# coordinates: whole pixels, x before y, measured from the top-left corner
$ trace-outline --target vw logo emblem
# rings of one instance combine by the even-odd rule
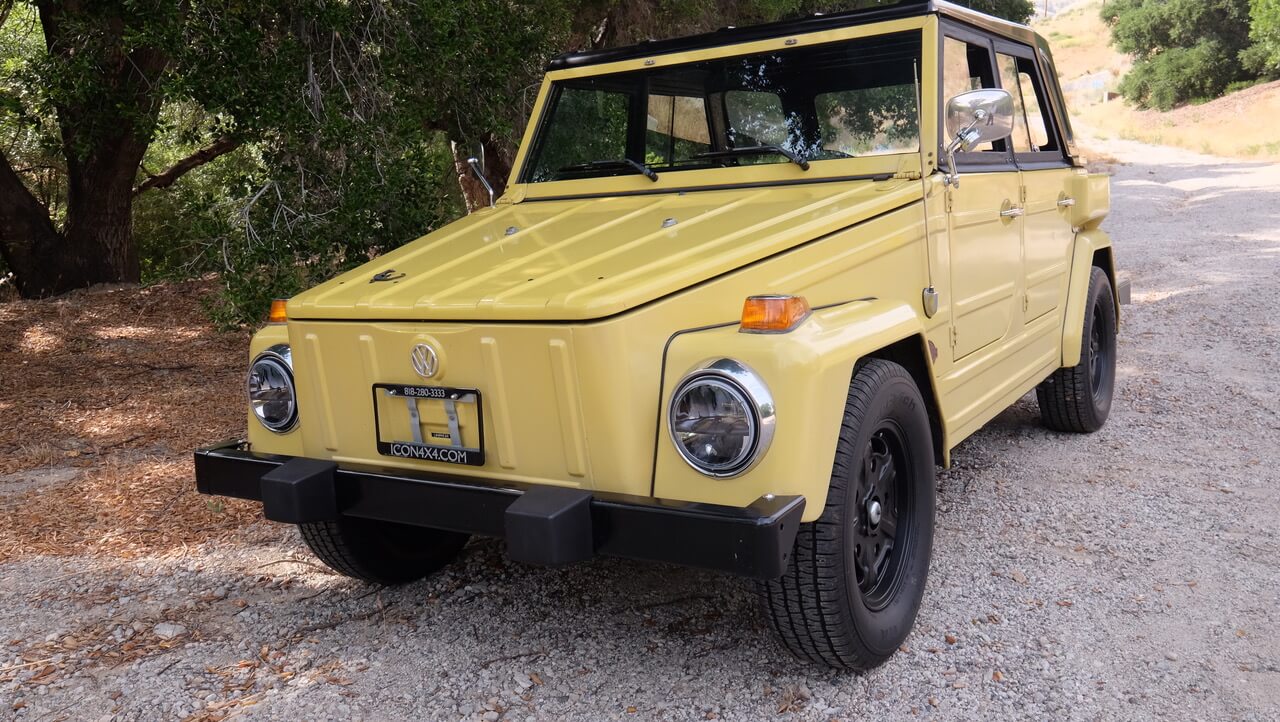
[[[411,362],[416,373],[426,379],[430,378],[436,375],[439,369],[439,361],[437,353],[429,344],[419,343],[414,346],[411,351]]]

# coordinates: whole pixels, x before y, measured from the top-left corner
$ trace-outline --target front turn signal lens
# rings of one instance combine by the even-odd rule
[[[751,333],[785,333],[791,331],[807,318],[811,309],[806,299],[800,296],[780,295],[761,295],[748,297],[744,304],[741,321],[740,331]]]
[[[279,323],[286,323],[288,319],[287,312],[287,299],[274,299],[271,304],[268,319],[268,323],[278,324]]]

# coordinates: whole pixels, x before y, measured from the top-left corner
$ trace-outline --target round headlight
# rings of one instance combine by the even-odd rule
[[[740,475],[755,465],[766,451],[773,434],[774,416],[773,402],[763,381],[752,371],[736,361],[721,359],[695,371],[680,382],[672,396],[669,412],[669,429],[675,447],[685,461],[703,474],[723,478]]]
[[[254,414],[264,427],[274,432],[285,433],[297,423],[297,411],[296,396],[291,367],[291,354],[288,346],[281,344],[269,348],[255,359],[251,366],[247,382],[247,390],[250,406]]]

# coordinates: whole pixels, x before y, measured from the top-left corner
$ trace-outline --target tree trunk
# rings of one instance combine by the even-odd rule
[[[140,264],[131,236],[132,186],[135,153],[113,144],[106,151],[106,162],[68,163],[68,208],[65,226],[61,232],[54,227],[47,210],[25,187],[4,157],[0,154],[0,253],[15,276],[15,285],[22,296],[27,298],[51,296],[98,283],[140,280]]]
[[[468,158],[472,157],[458,141],[451,140],[450,144],[460,187],[462,192],[467,212],[471,213],[489,205],[489,197],[488,192],[477,178],[467,162]],[[513,162],[510,152],[504,149],[493,136],[486,136],[482,143],[484,164],[483,169],[485,177],[493,187],[495,199],[502,196],[506,189]]]
[[[0,255],[15,277],[15,285],[22,297],[37,297],[55,294],[66,288],[62,271],[62,238],[51,221],[47,209],[33,196],[13,170],[7,159],[0,152]]]
[[[71,97],[55,107],[67,170],[67,211],[62,231],[56,229],[47,209],[30,193],[5,157],[0,154],[0,252],[15,276],[15,285],[24,297],[50,296],[97,283],[140,281],[140,262],[132,237],[133,183],[155,127],[163,97],[158,88],[170,60],[163,51],[149,46],[125,51],[128,15],[97,12],[78,0],[43,0],[37,4],[50,59],[73,66],[80,54],[92,53],[94,92]],[[86,25],[96,32],[85,35]]]

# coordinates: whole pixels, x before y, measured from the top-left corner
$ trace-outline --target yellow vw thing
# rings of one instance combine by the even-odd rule
[[[1048,46],[1030,30],[941,2],[920,2],[562,56],[551,62],[505,193],[490,206],[290,300],[252,341],[247,438],[196,452],[199,491],[261,501],[267,519],[295,524],[318,558],[344,574],[377,583],[408,583],[447,565],[472,534],[503,537],[512,560],[557,566],[603,554],[705,567],[757,579],[765,615],[788,650],[822,665],[863,670],[888,659],[913,627],[927,577],[934,529],[935,470],[961,441],[1034,388],[1046,426],[1068,432],[1094,432],[1108,417],[1114,385],[1119,288],[1109,238],[1099,227],[1109,209],[1109,181],[1086,171],[1078,157]]]

